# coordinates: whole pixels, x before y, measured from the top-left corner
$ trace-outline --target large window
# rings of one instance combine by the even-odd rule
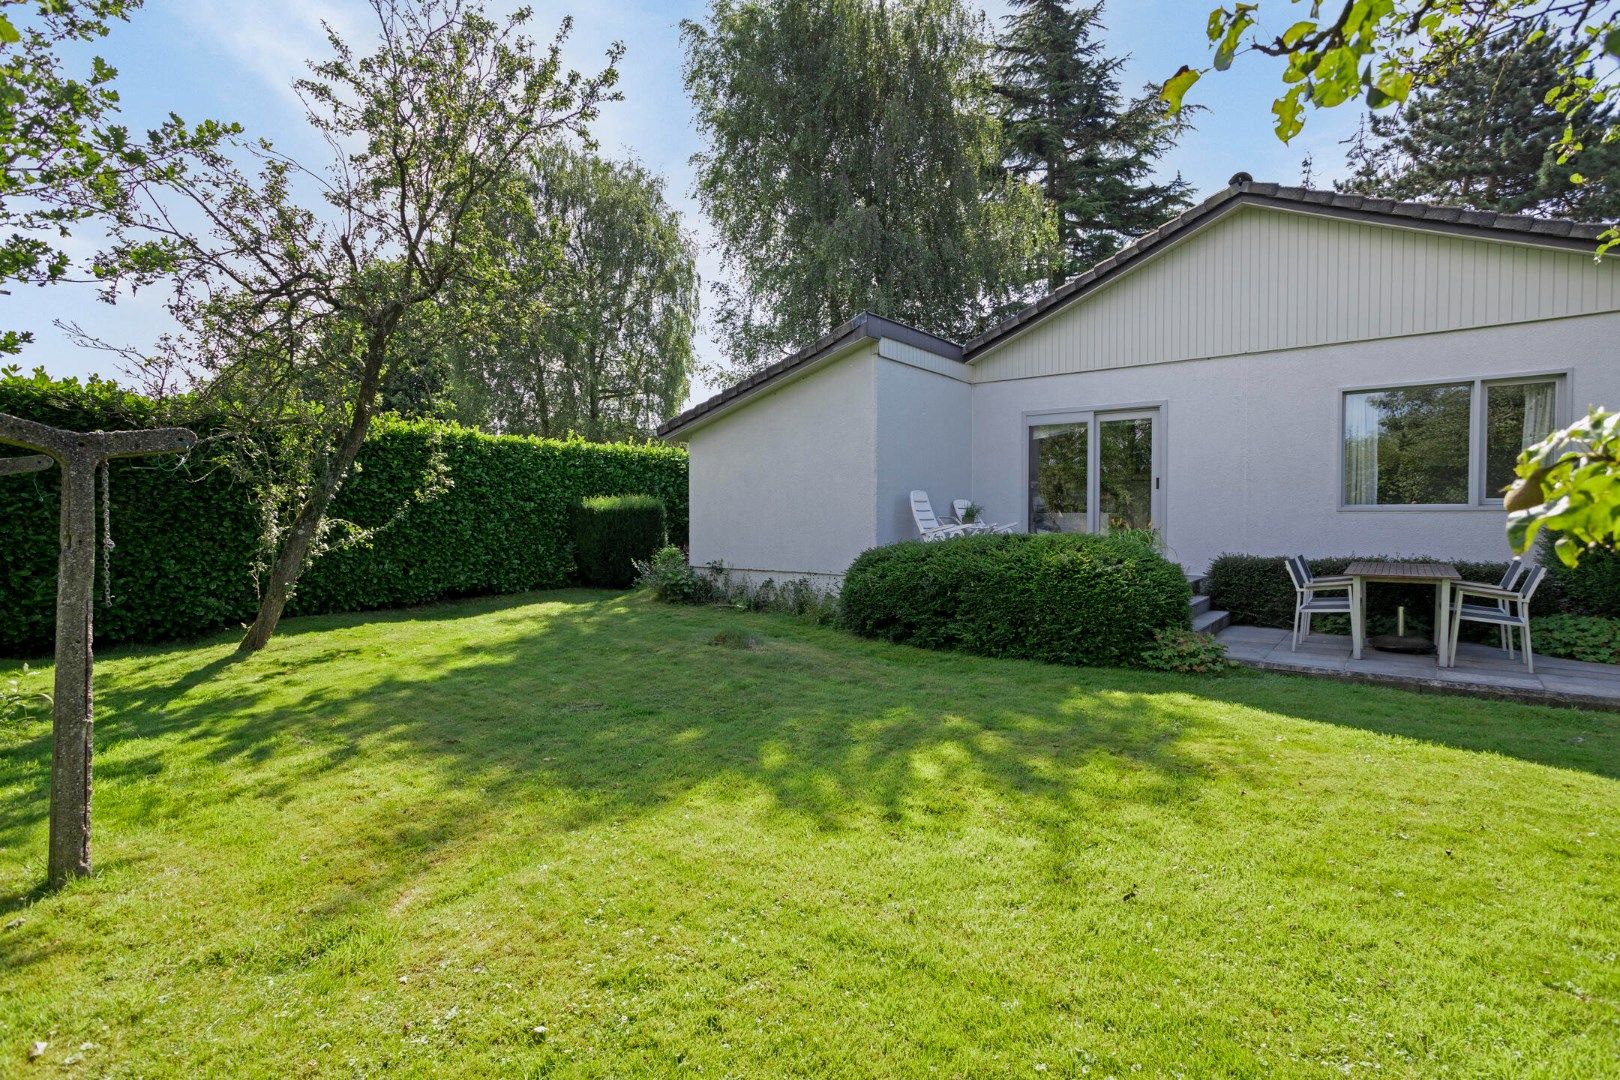
[[[1556,429],[1556,407],[1559,379],[1553,377],[1495,381],[1483,380],[1353,391],[1343,394],[1343,503],[1347,506],[1464,506],[1496,503],[1513,479],[1513,466],[1520,452]]]
[[[1157,407],[1074,412],[1050,416],[1049,422],[1029,425],[1029,519],[1031,532],[1109,532],[1121,529],[1146,529],[1160,526],[1157,434],[1163,421]]]

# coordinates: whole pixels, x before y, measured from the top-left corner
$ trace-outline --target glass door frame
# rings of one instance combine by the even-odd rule
[[[1154,401],[1055,411],[1025,412],[1021,416],[1025,532],[1033,532],[1035,485],[1032,448],[1034,428],[1062,424],[1085,423],[1087,427],[1086,500],[1087,532],[1100,532],[1101,470],[1101,424],[1112,420],[1145,419],[1152,420],[1152,499],[1150,513],[1152,527],[1163,537],[1166,526],[1166,493],[1165,474],[1168,402]]]

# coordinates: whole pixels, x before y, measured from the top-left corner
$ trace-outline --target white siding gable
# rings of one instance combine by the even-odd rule
[[[1235,210],[973,360],[975,383],[1126,367],[1466,329],[1620,310],[1620,259],[1596,263],[1590,253],[1469,237],[1253,206]]]

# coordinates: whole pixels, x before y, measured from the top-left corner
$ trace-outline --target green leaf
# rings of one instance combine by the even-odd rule
[[[1285,96],[1274,101],[1272,111],[1277,118],[1275,131],[1279,139],[1286,143],[1299,133],[1303,127],[1302,109],[1300,100],[1307,86],[1302,84],[1291,89]]]
[[[1183,105],[1183,99],[1186,93],[1201,77],[1202,73],[1184,65],[1164,85],[1160,93],[1161,98],[1167,103],[1172,113],[1179,112]]]
[[[21,41],[21,34],[4,14],[0,14],[0,44],[12,44]]]
[[[1284,45],[1291,48],[1295,45],[1306,35],[1314,31],[1318,27],[1315,22],[1308,20],[1300,20],[1284,32],[1281,39]]]
[[[1606,54],[1613,56],[1620,56],[1620,27],[1611,26],[1604,35],[1603,47]]]

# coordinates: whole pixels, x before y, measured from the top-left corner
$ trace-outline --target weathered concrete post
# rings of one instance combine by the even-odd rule
[[[55,683],[48,879],[52,888],[90,872],[91,787],[93,740],[93,603],[96,556],[96,472],[104,463],[114,459],[183,452],[196,445],[196,436],[184,428],[82,433],[62,430],[0,413],[0,442],[37,452],[32,456],[0,459],[0,475],[38,471],[57,465],[62,471],[55,654]]]

